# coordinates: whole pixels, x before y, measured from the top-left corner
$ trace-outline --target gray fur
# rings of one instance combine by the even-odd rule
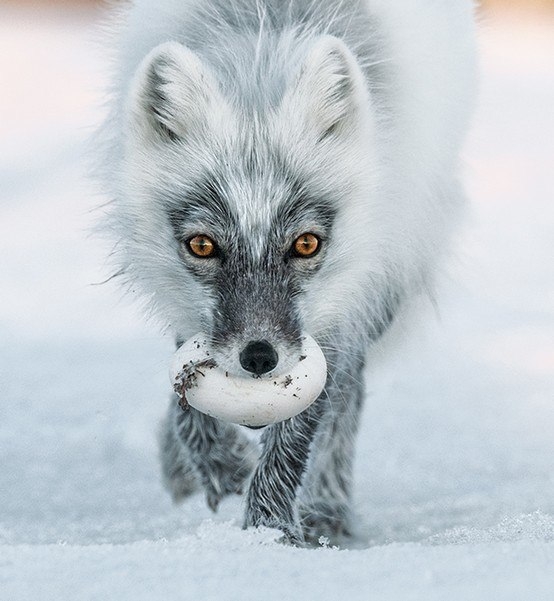
[[[180,501],[202,485],[208,505],[215,512],[221,499],[230,494],[241,494],[257,460],[257,451],[240,430],[235,426],[211,418],[189,407],[185,412],[180,408],[177,398],[173,396],[162,434],[161,445],[162,468],[164,479],[175,501]]]
[[[321,420],[314,443],[317,453],[311,454],[307,472],[300,493],[300,518],[304,535],[307,540],[316,543],[321,535],[332,541],[339,542],[355,534],[356,530],[352,510],[353,465],[356,435],[365,392],[363,377],[363,356],[354,354],[345,355],[333,349],[326,349],[333,362],[330,371],[332,382],[326,389],[327,401],[327,410]]]
[[[364,395],[362,372],[367,349],[379,341],[404,305],[420,293],[430,294],[464,198],[459,182],[459,153],[471,108],[474,70],[472,8],[468,0],[405,2],[401,0],[159,0],[137,0],[123,12],[111,113],[98,137],[103,160],[98,173],[112,199],[106,225],[115,238],[116,271],[132,290],[140,290],[151,311],[181,343],[201,330],[210,336],[216,362],[232,374],[243,374],[238,355],[249,341],[266,340],[279,356],[278,370],[288,369],[297,359],[301,333],[306,330],[322,347],[329,365],[327,386],[319,399],[303,414],[265,429],[260,461],[239,428],[215,420],[190,409],[182,411],[173,397],[161,441],[162,467],[167,486],[177,501],[202,486],[213,510],[224,495],[240,492],[250,477],[244,526],[277,526],[290,542],[316,541],[321,534],[337,541],[353,532],[351,505],[354,438]],[[307,260],[292,253],[294,238],[308,231],[320,236],[321,251]],[[187,251],[187,240],[202,233],[217,242],[217,252],[211,259],[199,259]]]

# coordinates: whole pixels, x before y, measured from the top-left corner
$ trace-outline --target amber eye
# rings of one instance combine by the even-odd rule
[[[319,249],[320,243],[318,237],[313,234],[309,233],[305,233],[300,236],[294,241],[293,248],[295,255],[301,257],[310,257],[316,254]]]
[[[216,252],[216,244],[212,239],[205,235],[197,235],[191,239],[187,242],[189,250],[196,256],[202,258],[206,258],[214,256]]]

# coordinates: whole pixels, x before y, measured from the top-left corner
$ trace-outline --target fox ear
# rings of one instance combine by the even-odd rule
[[[292,87],[286,94],[283,103],[287,110],[300,110],[303,122],[322,139],[334,134],[338,134],[356,125],[360,114],[360,107],[368,105],[369,100],[363,74],[354,56],[342,41],[332,36],[324,36],[318,40],[309,52]]]
[[[167,42],[156,47],[147,55],[137,70],[130,95],[131,111],[136,125],[145,127],[168,139],[180,139],[199,131],[207,125],[214,105],[224,105],[216,83],[196,54],[178,42]]]

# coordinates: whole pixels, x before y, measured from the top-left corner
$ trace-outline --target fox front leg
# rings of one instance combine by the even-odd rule
[[[204,489],[208,506],[215,512],[221,500],[227,495],[241,492],[256,463],[258,453],[237,426],[207,416],[190,407],[183,410],[179,405],[176,397],[173,397],[165,427],[166,431],[162,443],[162,467],[166,484],[177,501],[191,493],[199,486]]]
[[[281,530],[284,534],[285,541],[297,545],[302,544],[304,539],[298,515],[297,494],[308,460],[311,444],[320,421],[323,405],[321,397],[304,412],[292,418],[269,427],[263,437],[264,446],[260,462],[252,478],[248,492],[244,527],[255,526],[264,526]]]
[[[352,466],[358,418],[362,404],[354,401],[348,411],[329,412],[314,442],[309,468],[304,478],[300,495],[300,504],[299,513],[305,539],[315,545],[323,535],[333,544],[341,544],[344,540],[354,536],[353,515],[351,508],[352,480]]]
[[[354,455],[355,441],[364,398],[363,361],[360,357],[357,362],[351,355],[349,361],[345,361],[334,370],[333,385],[328,388],[330,407],[323,418],[314,441],[308,469],[302,483],[300,494],[300,516],[305,539],[316,544],[322,535],[334,544],[339,544],[345,539],[354,535],[353,518],[351,507],[352,483],[352,466]]]

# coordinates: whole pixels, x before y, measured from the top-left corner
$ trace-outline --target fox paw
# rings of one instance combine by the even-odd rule
[[[319,544],[321,536],[333,545],[353,536],[351,511],[348,506],[340,503],[335,503],[322,501],[309,505],[305,505],[300,508],[300,520],[305,540],[311,544]]]
[[[283,535],[279,540],[281,543],[294,546],[304,546],[304,539],[300,525],[293,520],[277,517],[277,511],[272,512],[267,508],[263,508],[257,505],[249,503],[247,509],[243,526],[244,529],[251,527],[264,527],[274,529],[281,531]]]
[[[169,492],[174,503],[179,503],[199,489],[199,481],[197,476],[192,469],[189,469],[184,467],[184,468],[173,472],[170,476],[166,476],[165,481],[165,485]]]

